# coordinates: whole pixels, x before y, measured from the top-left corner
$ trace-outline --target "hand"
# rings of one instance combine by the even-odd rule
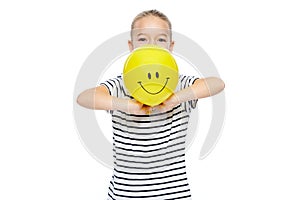
[[[141,115],[149,114],[151,107],[145,105],[133,99],[126,99],[122,98],[112,97],[112,106],[113,110],[119,110],[128,113],[132,114]]]
[[[151,112],[151,107],[143,104],[135,100],[128,100],[128,108],[127,112],[131,114],[142,115],[150,114]]]
[[[173,93],[169,98],[157,106],[153,107],[153,109],[157,109],[161,112],[165,112],[168,111],[172,109],[179,104],[180,104],[180,101],[177,95]]]

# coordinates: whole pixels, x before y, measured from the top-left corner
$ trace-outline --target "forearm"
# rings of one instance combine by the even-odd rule
[[[77,99],[77,103],[82,106],[89,109],[100,110],[111,110],[112,108],[112,101],[113,97],[109,95],[102,95],[98,93],[97,92],[97,88],[92,88],[84,91],[79,95]]]
[[[210,78],[198,79],[196,80],[193,85],[175,93],[175,95],[179,103],[186,102],[186,101],[193,100],[215,95],[223,90],[225,86],[224,82],[220,79],[215,77],[208,77]]]
[[[77,99],[77,103],[82,106],[89,109],[100,110],[118,110],[123,111],[129,113],[137,114],[142,113],[142,114],[146,113],[148,109],[147,107],[143,107],[143,104],[131,99],[119,98],[110,95],[108,91],[104,86],[100,86],[100,87],[93,88],[86,90],[79,95]]]

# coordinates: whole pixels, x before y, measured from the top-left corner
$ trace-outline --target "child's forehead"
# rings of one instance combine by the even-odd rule
[[[134,24],[134,28],[153,28],[168,29],[170,28],[168,23],[164,20],[158,17],[154,16],[148,16],[138,19]]]
[[[133,35],[137,36],[140,35],[164,35],[169,36],[171,32],[171,30],[163,28],[147,27],[149,28],[136,28],[132,30]]]

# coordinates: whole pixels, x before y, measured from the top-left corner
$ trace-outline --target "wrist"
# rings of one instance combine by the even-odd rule
[[[125,99],[116,97],[112,97],[112,110],[118,110],[126,112],[128,111],[129,99]]]
[[[188,87],[184,89],[177,92],[176,92],[174,96],[175,96],[178,102],[178,103],[182,103],[187,101],[197,99],[197,98],[192,88],[193,87]]]

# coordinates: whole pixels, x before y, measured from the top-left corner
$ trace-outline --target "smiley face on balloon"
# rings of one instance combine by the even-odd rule
[[[125,63],[123,71],[123,78],[126,89],[129,91],[130,95],[140,102],[146,105],[153,106],[158,105],[167,99],[173,93],[176,88],[178,81],[178,67],[175,60],[169,51],[163,48],[156,46],[150,45],[146,45],[136,49],[130,54]]]

